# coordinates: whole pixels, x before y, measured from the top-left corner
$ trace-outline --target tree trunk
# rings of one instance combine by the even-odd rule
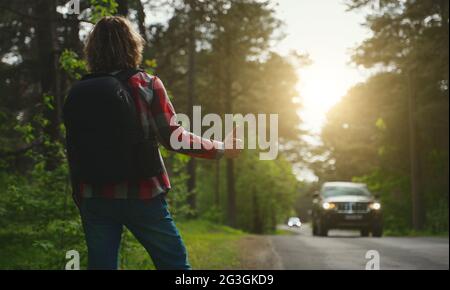
[[[448,61],[449,55],[448,57],[449,51],[449,27],[448,23],[449,15],[449,0],[441,0],[440,5],[441,16],[443,28],[443,36],[442,36],[445,41],[443,41],[443,46],[442,51],[445,55],[446,60]],[[448,153],[449,147],[449,138],[445,138],[442,148],[447,151],[447,157],[445,161],[445,165],[444,169],[442,173],[442,177],[444,184],[445,197],[445,201],[448,205],[450,187],[449,186],[449,182],[450,162]],[[449,79],[448,68],[445,72],[444,79]],[[447,119],[447,129],[448,127],[448,117]],[[448,97],[447,100],[448,102]]]
[[[423,213],[424,215],[423,206],[423,202],[421,194],[421,188],[420,183],[421,179],[420,172],[419,154],[417,142],[417,131],[416,108],[416,98],[415,91],[413,87],[412,73],[410,72],[408,76],[409,94],[409,120],[410,158],[410,175],[412,202],[412,218],[413,228],[416,230],[422,230],[424,222]]]
[[[272,206],[271,209],[271,229],[274,233],[276,231],[277,227],[277,211],[275,206]]]
[[[218,159],[215,163],[215,202],[216,207],[219,207],[220,205],[220,176],[221,172],[220,168],[221,164],[219,160]]]
[[[188,52],[188,103],[188,111],[190,115],[191,123],[193,125],[193,108],[195,104],[195,98],[196,64],[196,33],[195,18],[192,1],[189,1],[189,20],[189,29]],[[196,185],[196,162],[195,158],[190,158],[187,168],[188,172],[189,178],[187,182],[188,196],[188,202],[191,209],[195,214],[197,208]]]
[[[254,192],[252,193],[253,209],[253,232],[257,234],[262,234],[263,232],[263,224],[260,207],[259,203],[259,199],[256,193]]]
[[[187,179],[188,198],[188,202],[189,206],[192,211],[190,215],[192,218],[196,216],[197,203],[196,188],[196,162],[195,158],[191,158],[188,163],[187,168],[189,176],[188,181]]]
[[[230,159],[226,159],[226,171],[227,193],[227,217],[228,225],[232,227],[236,227],[236,217],[237,213],[236,204],[236,192],[235,185],[234,164],[234,160]],[[233,111],[232,80],[230,62],[228,60],[225,64],[225,79],[224,83],[225,97],[225,105],[226,113],[232,113]],[[230,41],[226,41],[225,45],[225,49],[226,59],[230,60],[231,57],[231,50]],[[226,134],[229,132],[225,132]]]
[[[83,45],[81,41],[80,40],[79,31],[80,33],[79,23],[77,20],[78,15],[69,15],[68,18],[72,20],[74,20],[65,28],[69,30],[68,31],[67,35],[66,35],[68,43],[67,45],[80,56],[83,54]]]
[[[234,164],[234,160],[230,159],[229,158],[226,162],[227,185],[227,217],[228,225],[232,227],[236,227],[236,213],[237,215],[236,206],[236,194],[235,185]]]
[[[128,0],[117,0],[118,8],[117,13],[122,16],[127,17],[129,10],[129,5]]]
[[[41,92],[42,97],[53,96],[52,104],[54,109],[45,108],[44,117],[50,121],[50,125],[46,127],[45,132],[52,143],[61,141],[60,126],[62,118],[62,96],[60,88],[61,82],[59,67],[59,51],[57,39],[56,19],[57,15],[56,9],[57,5],[57,0],[42,0],[36,2],[36,15],[38,20],[36,24],[37,43],[40,65],[39,63]],[[54,148],[46,145],[45,154],[48,158],[47,169],[52,170],[57,166],[58,161],[56,157],[57,155]]]
[[[137,4],[137,14],[139,31],[141,35],[144,39],[146,43],[148,42],[146,26],[145,25],[145,18],[146,20],[145,10],[142,4],[141,0],[136,0]]]

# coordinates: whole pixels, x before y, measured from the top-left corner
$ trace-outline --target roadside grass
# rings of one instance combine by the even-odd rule
[[[177,226],[188,249],[189,261],[194,269],[220,270],[235,269],[242,269],[245,262],[243,256],[248,257],[248,250],[258,253],[262,250],[251,245],[250,248],[242,247],[241,241],[254,236],[242,231],[218,224],[202,220],[194,220],[177,222]],[[0,269],[63,269],[66,262],[65,249],[44,248],[45,244],[31,247],[26,244],[22,244],[19,239],[12,243],[0,244]],[[120,256],[120,268],[124,270],[151,270],[155,268],[146,251],[129,231],[125,231],[122,240],[122,246]],[[70,246],[80,252],[81,268],[86,270],[87,260],[87,253],[81,231],[79,231],[79,242]],[[296,235],[291,231],[284,229],[279,229],[274,232],[275,235]],[[33,236],[25,240],[43,240],[45,237]],[[11,240],[10,234],[7,240]],[[28,228],[23,231],[29,232]],[[258,246],[263,245],[258,242]]]
[[[296,235],[298,234],[294,232],[289,230],[283,229],[276,229],[273,234],[276,235],[288,236],[292,235]]]
[[[210,270],[231,269],[240,269],[241,265],[239,244],[239,240],[247,236],[244,232],[221,225],[201,220],[195,220],[193,221],[183,221],[177,222],[177,226],[187,247],[189,256],[189,261],[194,269],[206,269]],[[65,255],[65,250],[49,248],[45,248],[46,244],[39,246],[33,246],[21,241],[24,239],[13,239],[10,233],[3,233],[0,228],[0,269],[63,269],[66,262]],[[125,231],[122,240],[122,246],[120,256],[120,268],[126,270],[146,270],[155,269],[153,264],[146,251],[132,235],[129,231]],[[86,269],[87,261],[87,254],[82,236],[82,232],[80,230],[80,243],[73,247],[80,251],[81,265],[81,269]],[[29,237],[26,241],[44,239],[44,237],[34,235]],[[14,240],[14,243],[4,243],[2,238],[7,236],[9,238],[4,240]],[[24,233],[29,233],[30,229],[23,229]],[[59,260],[54,260],[57,256]],[[19,235],[19,231],[15,234]]]
[[[224,226],[201,220],[194,220],[192,221],[185,221],[177,222],[177,226],[186,245],[188,251],[190,264],[195,269],[206,269],[210,270],[231,269],[239,269],[241,265],[239,257],[239,252],[238,241],[247,235],[244,232]],[[125,245],[121,251],[121,260],[122,269],[137,269],[141,270],[150,269],[155,269],[147,253],[139,243],[128,233],[125,234]]]

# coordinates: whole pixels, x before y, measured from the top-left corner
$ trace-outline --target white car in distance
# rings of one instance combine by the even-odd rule
[[[291,227],[296,227],[300,228],[302,224],[299,218],[297,217],[293,217],[289,218],[288,222],[288,226]]]

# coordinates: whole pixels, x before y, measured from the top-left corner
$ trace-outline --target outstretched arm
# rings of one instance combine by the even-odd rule
[[[151,77],[145,74],[140,74],[132,78],[131,82],[131,86],[141,97],[135,99],[144,128],[149,128],[156,133],[159,141],[163,146],[169,150],[189,155],[193,157],[209,159],[218,159],[225,155],[228,158],[234,158],[239,154],[239,150],[231,148],[237,142],[234,138],[235,134],[231,134],[225,139],[225,143],[218,141],[206,139],[196,135],[188,131],[176,122],[176,112],[169,98],[166,90],[162,82],[158,77],[153,77],[153,82],[149,81]],[[170,142],[172,135],[178,136],[179,141],[184,140],[187,148],[176,149]]]

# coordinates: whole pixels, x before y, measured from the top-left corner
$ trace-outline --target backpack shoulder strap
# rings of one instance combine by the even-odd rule
[[[113,76],[123,82],[126,83],[131,77],[140,72],[144,72],[143,70],[139,69],[126,69],[128,70],[123,70],[116,73],[110,74]]]
[[[127,69],[125,70],[119,71],[111,73],[100,72],[98,73],[92,73],[84,75],[81,80],[86,80],[103,77],[113,77],[125,83],[133,76],[139,72],[144,72],[143,70],[139,69]]]
[[[144,72],[146,71],[139,69],[130,69],[126,70],[123,70],[112,75],[123,83],[127,89],[131,89],[129,87],[128,81],[131,77],[140,72],[146,73]],[[141,130],[141,133],[143,133],[143,138],[152,142],[157,143],[156,138],[156,133],[155,129],[150,126],[150,128],[145,128],[143,127],[141,122],[139,120],[139,126]],[[151,96],[146,97],[140,94],[139,95],[138,97],[145,103],[149,106],[150,106],[151,101],[153,98],[153,80],[151,77],[150,81],[150,85],[151,91],[150,89]]]
[[[110,76],[109,74],[105,73],[89,73],[91,74],[87,74],[82,77],[81,80],[82,81],[93,79],[97,78]]]
[[[121,81],[128,88],[129,88],[128,81],[131,77],[140,72],[147,73],[143,70],[139,69],[128,69],[130,70],[126,70],[115,73],[113,76]],[[150,105],[153,99],[154,94],[153,89],[154,80],[153,77],[150,77],[149,86],[150,90],[147,92],[151,95],[142,96],[141,94],[140,97],[146,104]]]

